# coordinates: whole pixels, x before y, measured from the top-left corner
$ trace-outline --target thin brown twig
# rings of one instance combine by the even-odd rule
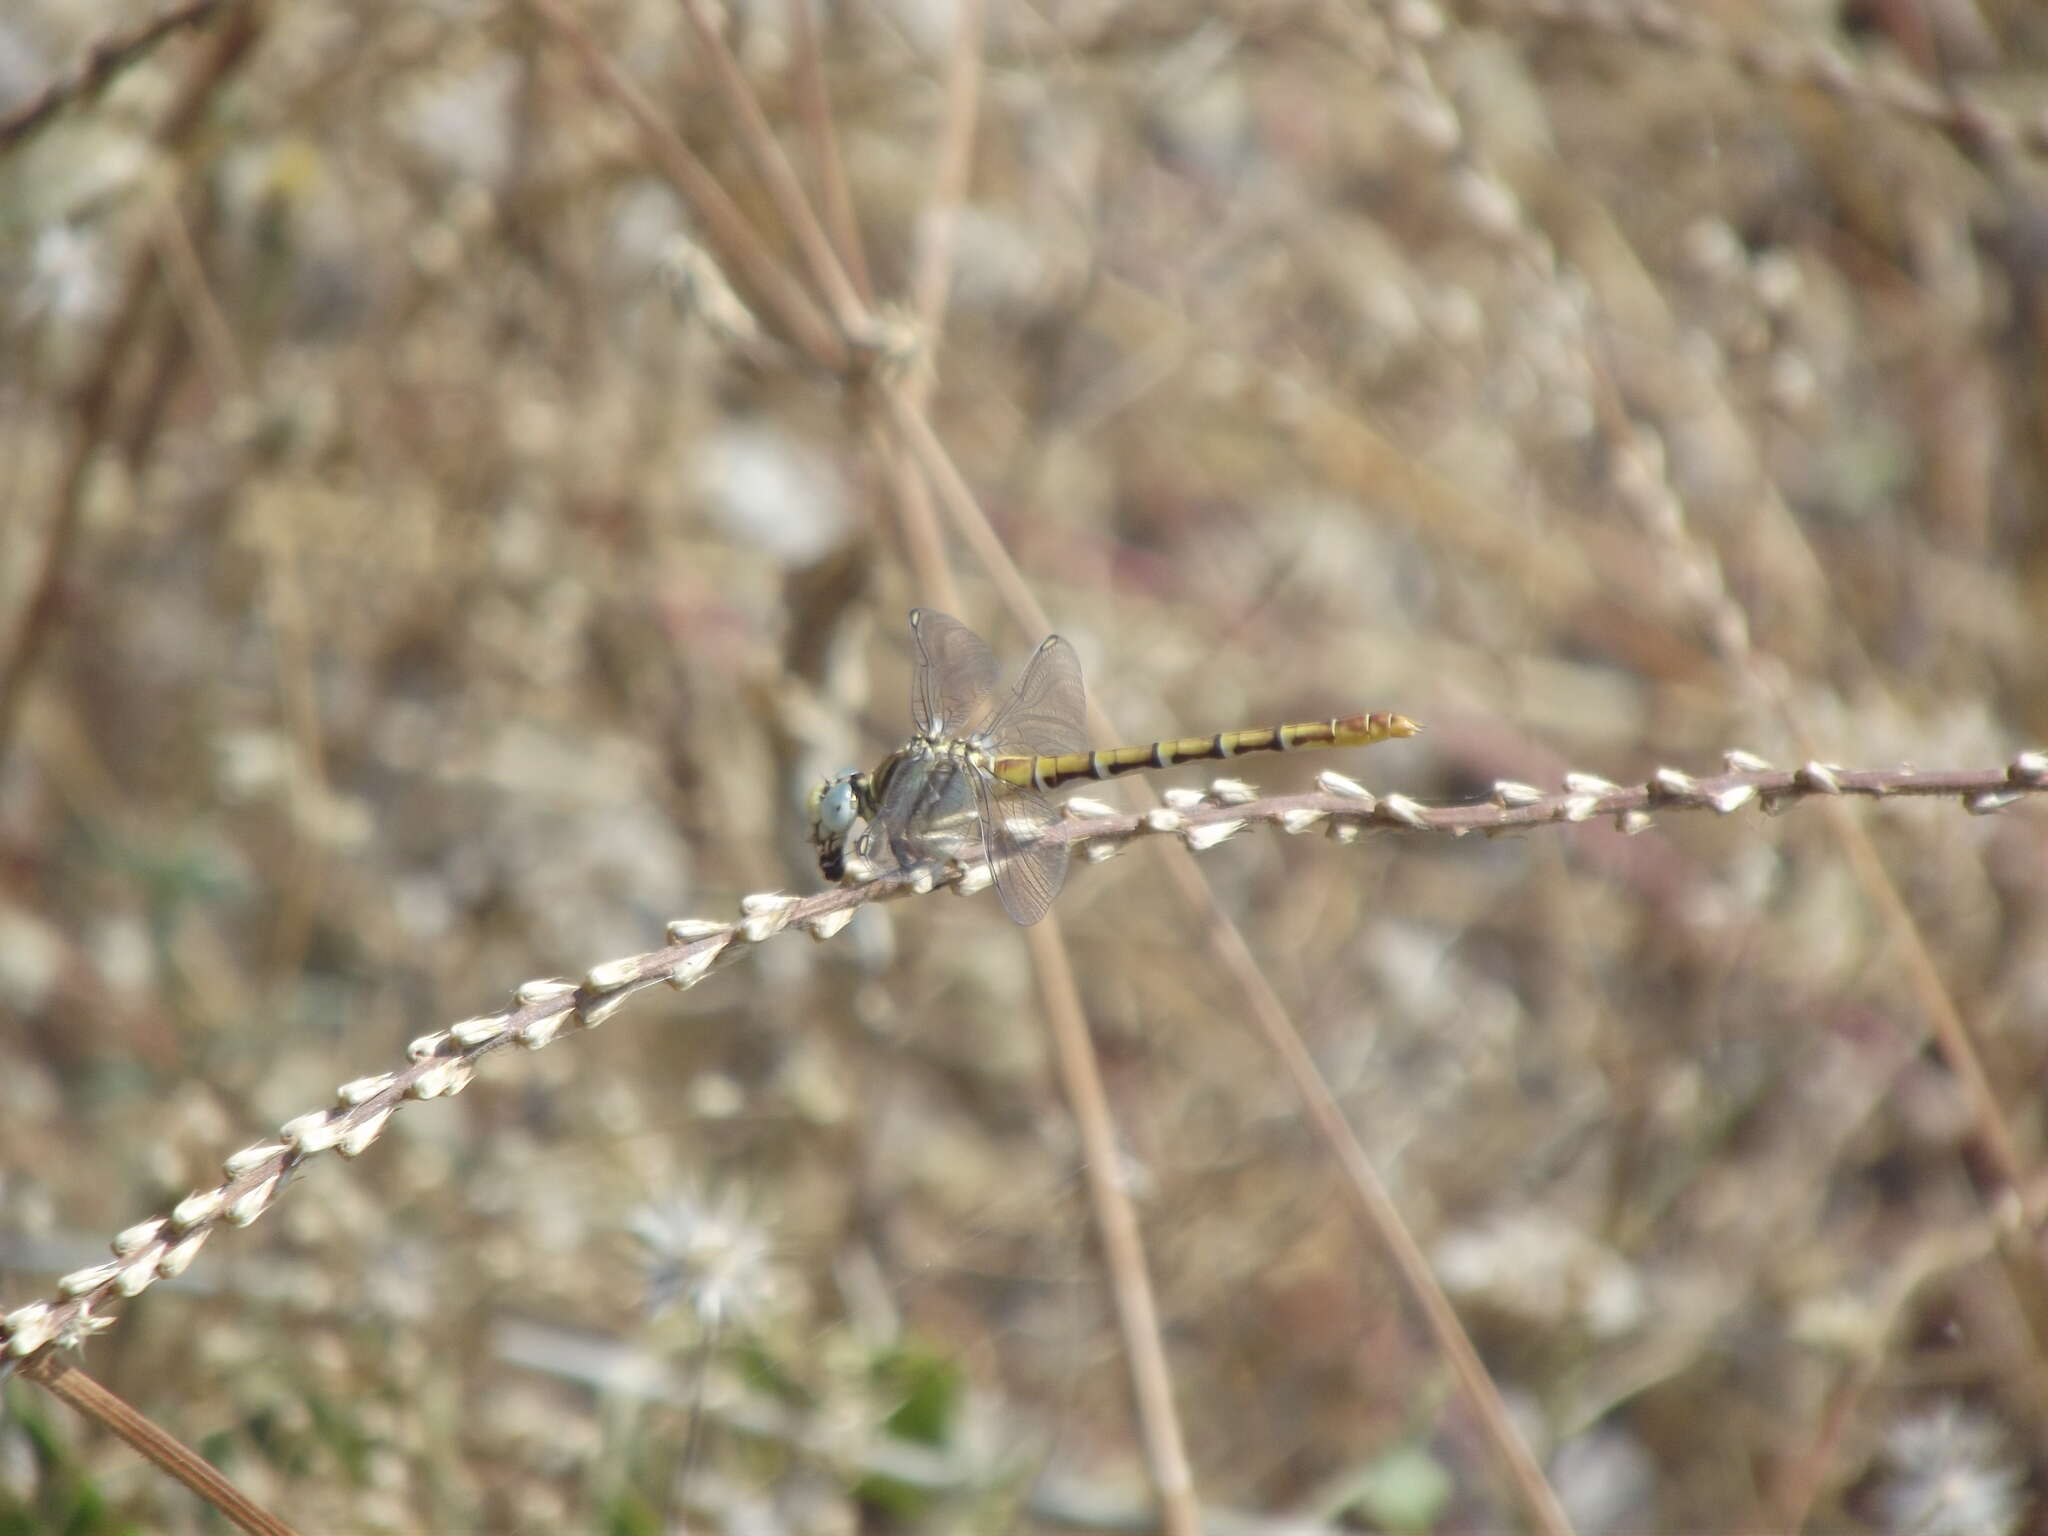
[[[1728,57],[1756,79],[1813,86],[1846,101],[1907,113],[1950,135],[1967,154],[1996,166],[2009,160],[2022,141],[2010,121],[1970,104],[1953,88],[1937,89],[1917,79],[1873,76],[1832,50],[1781,39],[1733,39],[1710,19],[1651,0],[1590,7],[1581,0],[1544,0],[1543,17],[1637,36],[1648,42]],[[1720,563],[1690,531],[1684,499],[1663,479],[1663,454],[1647,450],[1605,360],[1592,355],[1596,403],[1627,476],[1617,475],[1616,489],[1642,513],[1646,529],[1687,563],[1720,658],[1767,704],[1803,753],[1816,750],[1780,667],[1759,650],[1748,610],[1728,585]],[[1837,809],[1827,818],[1830,831],[1903,958],[1906,982],[1921,1008],[1939,1055],[1962,1085],[1970,1105],[1978,1143],[2018,1209],[2024,1231],[2038,1235],[2047,1212],[2031,1201],[2014,1135],[1962,1015],[1910,910],[1861,821]],[[1833,580],[1759,460],[1752,468],[1763,489],[1752,501],[1782,547],[1790,552],[1826,611],[1833,611]],[[2035,1242],[2002,1253],[2037,1344],[2048,1341],[2048,1265]],[[1635,257],[1628,240],[1595,205],[1573,222],[1572,242],[1595,244],[1600,256],[1589,266],[1610,268],[1617,253]],[[1659,287],[1646,277],[1637,285],[1674,342],[1681,329],[1665,309]],[[1713,380],[1701,377],[1696,387],[1733,422],[1736,418]],[[1853,633],[1847,642],[1866,674],[1873,670]],[[1530,230],[1531,248],[1552,248],[1550,237]],[[2048,115],[2043,116],[2042,147],[2048,147]]]
[[[917,592],[928,594],[933,604],[949,610],[959,608],[957,591],[938,522],[931,512],[928,483],[911,448],[879,418],[872,415],[865,424],[866,442],[882,467],[891,493],[890,512]]]
[[[920,409],[927,403],[936,368],[936,354],[951,282],[959,214],[972,164],[982,78],[985,11],[983,0],[965,0],[958,6],[946,80],[944,117],[936,168],[920,222],[909,290],[913,312],[926,348],[925,366],[906,385]]]
[[[911,285],[914,321],[921,352],[906,375],[896,382],[887,408],[895,410],[899,401],[918,420],[928,423],[928,405],[937,375],[961,199],[971,162],[982,75],[983,6],[972,0],[959,9],[947,77],[946,108],[935,172],[919,226]],[[880,430],[881,423],[871,422],[871,440],[888,469],[895,492],[895,512],[906,553],[924,591],[939,592],[951,587],[950,573],[939,587],[927,582],[945,563],[945,543],[930,500],[932,491],[926,475],[912,468],[916,457],[901,441],[899,432]]]
[[[1769,1528],[1793,1532],[1803,1530],[1852,1422],[1854,1413],[1878,1375],[1875,1361],[1855,1361],[1844,1367],[1827,1393],[1818,1429],[1809,1442],[1781,1468],[1765,1504]]]
[[[1014,565],[1000,539],[981,511],[975,496],[934,431],[926,415],[907,398],[900,386],[886,390],[883,398],[896,433],[938,495],[952,522],[994,585],[1003,604],[1026,631],[1042,635],[1052,627],[1046,613]]]
[[[406,1067],[345,1083],[332,1106],[288,1120],[274,1139],[227,1158],[223,1183],[190,1196],[166,1216],[129,1227],[113,1244],[114,1260],[62,1278],[57,1301],[32,1303],[0,1318],[0,1359],[14,1368],[111,1325],[103,1309],[185,1270],[208,1238],[224,1226],[246,1226],[268,1209],[306,1159],[330,1151],[352,1158],[370,1149],[403,1104],[459,1093],[485,1056],[511,1045],[532,1050],[607,1021],[633,996],[660,983],[686,990],[785,931],[800,929],[821,940],[834,936],[870,901],[909,899],[945,886],[965,894],[989,887],[987,869],[923,866],[801,897],[768,892],[744,897],[736,921],[684,919],[669,925],[669,946],[593,965],[580,983],[536,979],[517,988],[513,1007],[456,1024],[411,1042]],[[1621,786],[1579,776],[1555,794],[1504,783],[1487,803],[1431,807],[1398,795],[1370,795],[1339,775],[1324,774],[1326,789],[1290,796],[1244,799],[1234,781],[1220,781],[1197,807],[1104,816],[1074,812],[1044,834],[1079,845],[1093,858],[1144,836],[1171,836],[1203,849],[1253,824],[1325,833],[1342,845],[1375,828],[1465,835],[1616,818],[1632,830],[1651,809],[1672,812],[1782,806],[1802,799],[1843,795],[1951,798],[1982,812],[2048,793],[2048,753],[2023,753],[2003,768],[1962,771],[1852,770],[1811,764],[1797,770],[1745,767],[1698,779],[1667,773],[1641,785]]]
[[[2038,1231],[2048,1211],[2027,1204],[2025,1168],[2013,1133],[1966,1024],[1930,952],[1923,933],[1860,820],[1836,809],[1828,818],[1828,829],[1901,954],[1907,983],[1926,1018],[1938,1052],[1963,1086],[1971,1105],[1978,1138],[2001,1183],[2022,1201],[2026,1228]],[[1719,640],[1724,659],[1768,705],[1803,752],[1816,747],[1787,686],[1785,673],[1757,646],[1748,613],[1727,583],[1719,563],[1704,556],[1690,529],[1682,499],[1670,497],[1676,518],[1646,520],[1694,568],[1702,605]],[[1806,531],[1774,487],[1754,501],[1781,541],[1803,564],[1812,587],[1833,610],[1833,581]],[[1629,440],[1636,434],[1605,367],[1595,367],[1596,397],[1611,429],[1639,465],[1657,461]],[[1864,648],[1850,635],[1846,641],[1864,673],[1876,673]],[[2037,1255],[2032,1261],[2035,1291],[2048,1290],[2048,1278]],[[2037,1329],[2048,1325],[2030,1309],[2029,1315]]]
[[[1356,1197],[1354,1209],[1366,1240],[1381,1245],[1399,1272],[1405,1289],[1424,1315],[1428,1330],[1446,1357],[1525,1514],[1540,1531],[1565,1536],[1573,1527],[1540,1465],[1511,1418],[1505,1402],[1423,1252],[1301,1036],[1242,935],[1190,859],[1170,860],[1171,874],[1186,899],[1205,912],[1208,939],[1251,1006],[1258,1029],[1280,1061],[1326,1147],[1336,1157]]]
[[[738,125],[738,136],[803,253],[814,282],[824,292],[844,335],[869,334],[875,318],[835,255],[832,244],[777,143],[757,98],[724,42],[703,12],[702,0],[685,0],[685,11],[712,66],[715,83]],[[893,507],[903,538],[903,545],[921,589],[939,603],[952,605],[952,585],[941,542],[935,538],[922,480],[906,471],[900,454],[886,438],[870,429],[867,439],[893,489]]]
[[[816,18],[809,0],[792,0],[787,9],[793,34],[796,108],[810,142],[812,167],[819,183],[822,205],[821,216],[851,283],[865,304],[872,305],[875,295],[834,124],[829,92],[826,87]]]
[[[102,91],[123,70],[147,56],[161,41],[177,31],[205,24],[225,0],[189,0],[168,7],[124,32],[109,32],[89,45],[83,58],[67,73],[52,80],[27,101],[0,120],[0,155],[34,134],[61,111]]]
[[[1540,1529],[1559,1536],[1571,1527],[1451,1306],[1341,1112],[1333,1094],[1242,935],[1189,860],[1175,860],[1174,880],[1201,920],[1214,951],[1243,992],[1264,1037],[1275,1050],[1333,1158],[1343,1170],[1365,1233],[1389,1251],[1472,1403],[1482,1429],[1529,1519]],[[1027,628],[1042,631],[1050,626],[922,412],[897,389],[888,395],[895,422],[932,477],[944,503]],[[1118,735],[1097,702],[1090,699],[1091,726],[1103,740]]]
[[[735,115],[738,140],[752,162],[789,234],[795,241],[813,281],[843,335],[856,334],[866,318],[866,309],[780,146],[758,98],[705,9],[704,0],[683,0],[682,9],[710,66],[720,98]]]
[[[203,362],[218,401],[248,393],[248,375],[230,325],[205,276],[204,266],[187,219],[174,196],[160,193],[154,226],[157,251],[169,292],[182,323]]]
[[[1882,74],[1859,66],[1839,50],[1788,36],[1736,40],[1702,8],[1653,0],[1540,0],[1534,4],[1494,0],[1486,7],[1502,19],[1571,27],[1625,37],[1697,55],[1721,58],[1760,85],[1804,87],[1934,128],[1974,161],[1992,164],[2016,152],[2048,156],[2048,112],[2017,116],[1959,89],[1951,78],[1938,86],[1906,74]]]
[[[289,874],[283,886],[271,940],[270,972],[279,986],[294,985],[326,874],[326,860],[310,826],[324,811],[327,796],[320,716],[315,696],[309,618],[290,518],[270,517],[257,529],[265,573],[266,613],[276,640],[274,657],[279,696],[297,754],[297,774],[292,784],[296,817]],[[167,287],[220,400],[250,394],[251,375],[212,287],[186,215],[174,198],[165,197],[157,215],[157,244]]]
[[[705,235],[717,253],[725,271],[776,324],[782,337],[834,375],[844,371],[850,359],[843,338],[785,269],[720,184],[591,35],[583,23],[558,0],[528,0],[541,17],[576,54],[590,76],[626,110],[640,132],[643,145],[659,169],[674,184],[704,226]]]
[[[1053,927],[1032,934],[1032,948],[1069,1104],[1086,1149],[1086,1176],[1133,1383],[1139,1427],[1165,1527],[1174,1536],[1197,1536],[1199,1514],[1136,1218],[1116,1174],[1115,1133],[1069,964]],[[835,258],[822,226],[811,212],[750,87],[702,11],[701,0],[684,0],[723,97],[740,122],[741,138],[845,331],[858,334],[872,319]],[[914,472],[901,447],[884,433],[870,435],[893,485],[904,541],[926,589],[947,603],[952,583],[922,477]],[[979,7],[956,30],[946,143],[934,189],[941,203],[957,198],[970,144],[979,72]],[[953,222],[950,206],[934,209],[934,235],[921,254],[928,338],[942,318]]]
[[[1066,1100],[1072,1108],[1082,1141],[1082,1167],[1119,1317],[1151,1482],[1160,1502],[1159,1523],[1168,1536],[1200,1536],[1201,1521],[1193,1477],[1176,1408],[1139,1226],[1130,1200],[1099,1065],[1065,943],[1055,918],[1030,929],[1028,940]]]
[[[0,761],[7,756],[17,729],[29,681],[55,628],[83,514],[85,484],[110,416],[116,381],[136,334],[153,285],[153,262],[139,257],[131,261],[113,317],[101,339],[98,359],[74,399],[75,434],[58,482],[40,564],[0,669]]]
[[[37,1359],[23,1373],[81,1413],[129,1444],[147,1460],[208,1503],[240,1529],[254,1536],[293,1536],[293,1528],[258,1506],[200,1455],[163,1430],[160,1426],[78,1368],[52,1354]]]
[[[0,670],[0,761],[5,759],[19,722],[28,683],[57,624],[65,582],[76,547],[86,484],[112,416],[118,383],[155,283],[156,257],[140,250],[131,259],[114,315],[101,339],[98,355],[72,400],[77,429],[56,488],[42,559]],[[230,13],[232,18],[194,65],[157,132],[157,140],[175,157],[198,127],[206,104],[252,46],[261,30],[260,6],[246,5]]]
[[[980,0],[971,0],[958,11],[948,65],[945,115],[931,185],[919,224],[911,285],[914,322],[921,353],[893,391],[919,420],[924,420],[938,368],[958,222],[957,207],[964,196],[978,117],[985,16]],[[899,436],[870,415],[869,442],[887,470],[894,492],[894,510],[906,555],[923,591],[942,594],[953,588],[939,522],[931,503],[932,488]],[[951,607],[953,599],[942,596],[935,600]]]
[[[1114,1123],[1064,940],[1055,922],[1031,932],[1028,943],[1069,1108],[1083,1141],[1085,1181],[1116,1309],[1147,1466],[1166,1536],[1200,1536],[1201,1514],[1154,1301],[1141,1232],[1122,1178]],[[926,415],[945,317],[960,204],[971,164],[981,82],[984,15],[980,0],[968,0],[956,17],[949,63],[941,148],[922,218],[912,281],[913,307],[923,354],[907,374],[880,380],[891,416],[908,416],[930,431]],[[897,491],[897,514],[913,564],[928,569],[939,593],[953,587],[926,474],[918,472],[919,459],[895,432],[874,430],[873,435]]]
[[[1263,1033],[1278,1054],[1325,1144],[1344,1172],[1364,1229],[1389,1250],[1474,1406],[1482,1428],[1532,1523],[1554,1535],[1570,1531],[1570,1524],[1508,1414],[1507,1409],[1398,1211],[1373,1171],[1306,1046],[1240,933],[1189,860],[1177,860],[1173,878],[1202,920],[1213,948],[1244,994]],[[969,540],[1027,628],[1042,631],[1050,626],[924,415],[899,389],[888,394],[894,421],[927,470],[957,526]],[[1091,728],[1107,740],[1118,734],[1098,704],[1090,699]]]

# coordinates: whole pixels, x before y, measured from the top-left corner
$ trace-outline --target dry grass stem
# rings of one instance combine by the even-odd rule
[[[247,1226],[271,1207],[307,1158],[331,1151],[351,1159],[370,1149],[404,1103],[452,1096],[470,1084],[483,1057],[510,1045],[533,1051],[609,1021],[631,997],[658,984],[687,990],[783,932],[801,930],[820,940],[835,937],[862,906],[967,886],[970,894],[986,888],[985,872],[955,866],[871,874],[864,882],[803,897],[770,891],[744,897],[737,920],[678,919],[663,949],[597,963],[577,982],[541,978],[519,986],[514,1008],[465,1020],[411,1042],[407,1066],[342,1084],[332,1107],[298,1115],[281,1126],[276,1141],[255,1144],[227,1159],[224,1182],[183,1200],[168,1216],[129,1227],[114,1241],[111,1261],[64,1278],[57,1301],[32,1303],[0,1319],[10,1369],[108,1327],[105,1307],[182,1272],[221,1225]],[[1394,829],[1468,835],[1613,819],[1627,831],[1641,831],[1646,823],[1629,819],[1649,809],[1730,812],[1750,804],[1770,812],[1811,796],[1943,797],[1977,808],[2048,792],[2048,755],[2027,752],[2004,770],[1887,772],[1813,764],[1794,770],[1748,768],[1695,779],[1670,769],[1646,784],[1623,787],[1580,773],[1556,794],[1505,782],[1487,805],[1425,806],[1396,794],[1375,795],[1341,775],[1325,773],[1326,788],[1313,794],[1245,799],[1238,780],[1224,781],[1197,805],[1120,815],[1088,802],[1049,834],[1073,842],[1083,858],[1099,863],[1143,836],[1171,836],[1195,848],[1208,827],[1318,830],[1337,846],[1353,845],[1360,830]]]

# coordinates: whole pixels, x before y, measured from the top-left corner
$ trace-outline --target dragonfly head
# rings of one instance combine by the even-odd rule
[[[809,794],[810,838],[818,853],[820,868],[826,879],[836,883],[844,877],[847,840],[855,821],[870,810],[872,798],[868,775],[858,771],[849,771],[816,786]]]

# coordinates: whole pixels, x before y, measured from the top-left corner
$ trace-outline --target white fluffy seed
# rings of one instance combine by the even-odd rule
[[[271,1178],[263,1181],[235,1200],[229,1208],[226,1219],[237,1228],[247,1227],[267,1209],[279,1187],[279,1179]]]
[[[1691,776],[1674,768],[1660,767],[1652,774],[1652,783],[1659,793],[1674,799],[1689,799],[1698,796],[1698,782]]]
[[[711,937],[727,930],[728,924],[706,919],[686,918],[672,921],[666,926],[666,933],[672,944],[685,944]]]
[[[1810,760],[1798,770],[1796,778],[1803,787],[1822,794],[1839,795],[1842,791],[1835,766]]]
[[[311,1155],[331,1148],[342,1132],[343,1116],[331,1114],[328,1110],[319,1110],[297,1117],[280,1128],[281,1136],[303,1154]]]
[[[153,1218],[147,1221],[133,1225],[117,1234],[110,1245],[116,1256],[125,1258],[149,1243],[154,1242],[167,1224],[162,1218]]]
[[[159,1260],[156,1266],[158,1277],[168,1279],[180,1275],[188,1268],[211,1234],[211,1228],[193,1232],[171,1245]]]
[[[586,1027],[594,1029],[606,1022],[624,1005],[630,994],[616,992],[606,996],[587,1000],[581,1003],[575,1011]]]
[[[1717,813],[1729,814],[1741,808],[1755,798],[1758,792],[1755,785],[1746,783],[1731,786],[1711,796],[1708,802]]]
[[[56,1325],[53,1310],[47,1303],[37,1302],[11,1312],[0,1325],[5,1327],[8,1354],[16,1358],[24,1358],[42,1348],[54,1334]]]
[[[395,1111],[397,1105],[391,1105],[374,1112],[356,1124],[337,1142],[336,1150],[340,1156],[351,1159],[361,1154],[379,1137]]]
[[[122,1270],[115,1283],[115,1288],[122,1296],[132,1298],[148,1288],[157,1279],[156,1266],[166,1250],[163,1245],[153,1245],[139,1252]]]
[[[640,976],[644,956],[633,956],[597,964],[585,973],[584,984],[586,989],[599,992],[610,991],[629,984]]]
[[[57,1289],[68,1298],[74,1298],[99,1289],[114,1279],[124,1266],[119,1262],[108,1261],[87,1268],[74,1271],[62,1277],[57,1284]]]
[[[1965,808],[1973,815],[1986,815],[1995,813],[2027,797],[2023,791],[2011,789],[1981,791],[1964,797]]]
[[[1380,798],[1376,809],[1382,817],[1415,830],[1428,830],[1429,822],[1426,812],[1419,802],[1401,794],[1389,794]]]
[[[515,997],[523,1007],[548,1001],[574,991],[574,984],[557,978],[541,978],[524,982],[515,989]]]
[[[274,1160],[291,1149],[281,1142],[268,1142],[250,1146],[230,1155],[223,1163],[223,1171],[229,1180],[236,1180],[264,1163]]]
[[[851,922],[857,909],[851,906],[847,906],[811,917],[805,924],[806,929],[815,940],[824,941],[833,937]]]
[[[465,1048],[473,1048],[494,1039],[504,1032],[509,1022],[508,1016],[492,1015],[467,1019],[449,1028],[448,1034],[457,1044]]]
[[[183,1232],[210,1220],[219,1212],[224,1196],[218,1189],[193,1194],[178,1203],[171,1214],[171,1225],[177,1230]]]
[[[1318,774],[1316,782],[1323,792],[1340,797],[1371,804],[1376,797],[1362,783],[1334,770],[1327,770]]]
[[[1246,824],[1241,818],[1201,823],[1188,828],[1184,840],[1191,851],[1201,852],[1220,844],[1241,831]]]
[[[536,1018],[520,1028],[517,1035],[517,1042],[523,1047],[530,1050],[540,1049],[553,1042],[569,1015],[565,1013],[553,1013]]]
[[[678,990],[685,990],[694,985],[708,972],[720,951],[720,947],[707,944],[694,950],[670,968],[667,978],[669,985]]]
[[[395,1074],[383,1073],[356,1079],[342,1085],[337,1091],[337,1099],[344,1106],[353,1107],[365,1102],[392,1087],[396,1081]]]

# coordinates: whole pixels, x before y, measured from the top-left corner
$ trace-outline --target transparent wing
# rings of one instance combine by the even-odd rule
[[[964,765],[957,758],[904,759],[889,775],[875,817],[860,842],[861,855],[885,867],[890,862],[906,868],[923,860],[957,858],[968,845],[978,841],[975,798]],[[892,859],[881,857],[885,847]]]
[[[964,735],[983,712],[998,677],[998,664],[986,644],[969,628],[951,616],[920,607],[909,614],[917,656],[912,686],[912,716],[918,732],[927,737]]]
[[[1055,634],[1041,643],[1012,693],[978,734],[996,755],[1057,755],[1088,750],[1085,691],[1080,665],[1071,644]]]
[[[1019,925],[1033,925],[1046,914],[1063,885],[1071,846],[1064,840],[1047,839],[1044,835],[1059,819],[1059,809],[1036,791],[998,783],[985,773],[973,772],[972,779],[980,817],[984,848],[999,896],[1008,915]]]

